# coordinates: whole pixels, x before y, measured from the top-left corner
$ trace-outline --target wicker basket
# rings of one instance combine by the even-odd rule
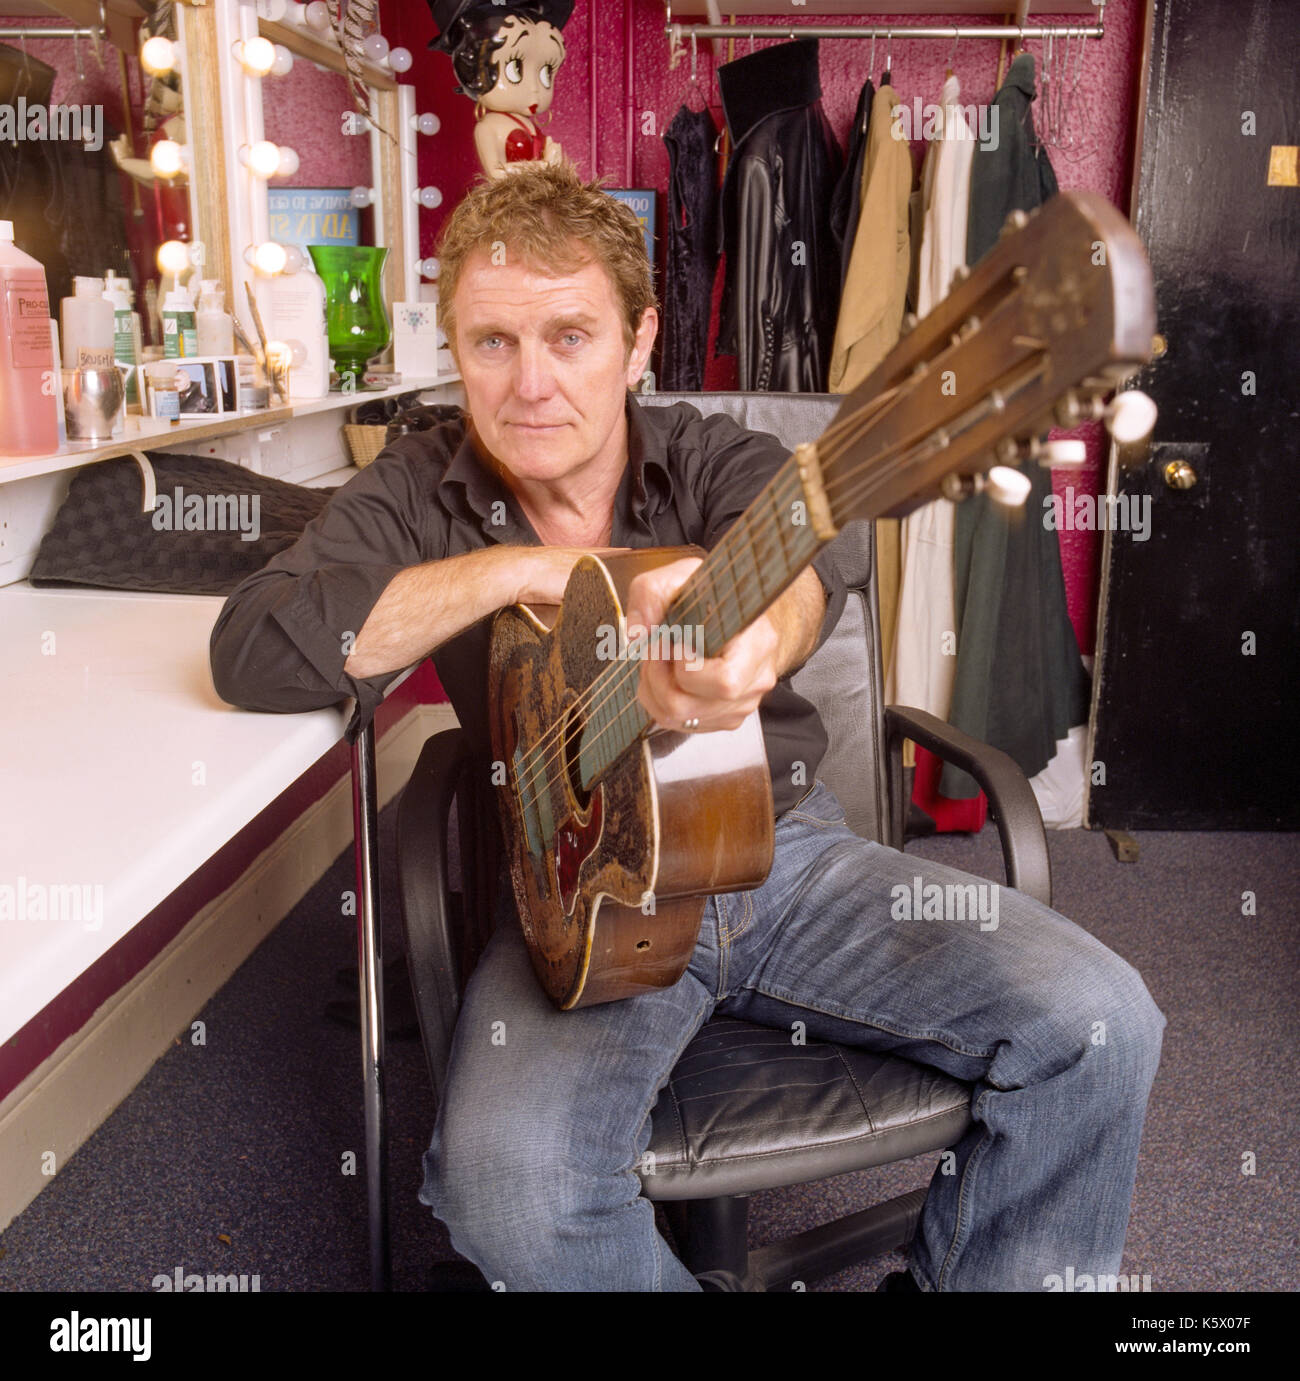
[[[388,428],[384,425],[345,423],[343,427],[344,436],[350,451],[354,465],[358,468],[363,468],[373,462],[383,448]]]

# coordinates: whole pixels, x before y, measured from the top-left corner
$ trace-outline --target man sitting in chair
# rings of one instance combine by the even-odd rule
[[[702,1288],[661,1237],[635,1171],[649,1138],[648,1115],[684,1047],[714,1013],[898,1055],[973,1083],[972,1124],[929,1189],[901,1287],[949,1291],[1042,1290],[1050,1274],[1119,1273],[1148,1094],[1158,1063],[1164,1020],[1136,971],[1082,929],[1026,895],[1003,888],[996,923],[891,918],[893,887],[973,880],[858,837],[815,772],[827,745],[819,717],[788,681],[836,623],[846,594],[826,552],[716,658],[642,662],[638,698],[655,725],[697,732],[734,729],[760,705],[777,818],[772,872],[755,890],[710,897],[689,968],[676,984],[620,1001],[560,1012],[537,983],[505,884],[499,922],[466,990],[420,1197],[449,1228],[455,1248],[508,1290],[691,1290]],[[490,615],[515,602],[559,604],[572,565],[588,549],[692,545],[710,550],[787,456],[774,439],[682,405],[642,409],[628,392],[645,372],[659,323],[642,232],[629,210],[565,166],[542,166],[475,189],[448,220],[441,249],[441,315],[465,385],[468,418],[401,439],[341,490],[298,541],[232,594],[212,634],[212,670],[221,697],[253,711],[302,711],[357,697],[356,732],[396,673],[431,654],[474,747],[489,758],[487,660]],[[681,560],[636,578],[628,623],[654,629],[695,563]]]

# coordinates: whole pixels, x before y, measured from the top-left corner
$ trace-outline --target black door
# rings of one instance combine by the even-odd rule
[[[1300,827],[1295,672],[1300,616],[1300,208],[1296,146],[1300,144],[1300,17],[1296,4],[1251,0],[1155,0],[1135,224],[1152,260],[1163,354],[1135,380],[1160,408],[1150,460],[1127,471],[1113,464],[1105,544],[1087,820],[1092,827],[1192,829],[1293,829]]]

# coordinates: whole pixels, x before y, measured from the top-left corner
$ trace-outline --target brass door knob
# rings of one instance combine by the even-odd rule
[[[1170,460],[1164,467],[1163,474],[1165,482],[1170,488],[1178,490],[1188,490],[1198,482],[1198,475],[1191,465],[1181,459]]]

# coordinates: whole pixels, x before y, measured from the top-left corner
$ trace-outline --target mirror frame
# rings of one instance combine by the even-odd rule
[[[297,26],[258,19],[255,5],[235,0],[212,0],[205,4],[184,3],[177,6],[183,30],[187,110],[191,110],[191,195],[196,224],[206,229],[203,275],[220,277],[228,286],[227,309],[237,314],[252,340],[256,338],[241,282],[266,283],[244,267],[243,248],[269,236],[266,196],[255,195],[237,157],[240,146],[264,138],[260,81],[245,74],[232,54],[235,41],[260,34],[290,49],[297,57],[345,74],[343,52]],[[371,167],[377,194],[374,209],[375,244],[389,248],[384,277],[384,298],[391,317],[393,302],[419,300],[417,178],[414,128],[414,88],[373,64],[362,63],[370,94]]]

